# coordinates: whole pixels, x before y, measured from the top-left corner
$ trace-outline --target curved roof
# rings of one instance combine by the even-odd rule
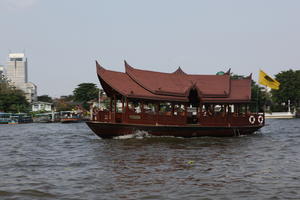
[[[97,74],[103,88],[108,95],[109,97],[113,90],[122,95],[130,98],[138,98],[154,100],[166,100],[166,101],[170,100],[173,101],[186,102],[189,100],[185,97],[181,96],[172,96],[158,95],[154,94],[140,86],[140,85],[131,79],[126,73],[111,71],[112,70],[107,70],[102,67],[97,63]]]
[[[185,73],[180,67],[173,73],[166,73],[144,70],[134,68],[125,61],[125,73],[121,72],[117,72],[105,69],[96,61],[97,71],[98,77],[104,89],[109,97],[114,90],[119,94],[131,98],[171,101],[187,102],[189,101],[188,97],[191,89],[196,89],[201,100],[205,102],[243,102],[250,101],[251,95],[251,78],[249,78],[238,80],[231,80],[228,72],[223,75],[190,75]]]
[[[125,69],[127,74],[136,82],[144,88],[150,91],[155,94],[173,95],[180,96],[187,96],[187,93],[191,85],[196,85],[201,92],[203,96],[218,97],[226,97],[229,93],[230,76],[226,74],[222,76],[216,75],[188,75],[183,72],[180,68],[173,73],[165,73],[136,69],[132,67],[125,61]]]

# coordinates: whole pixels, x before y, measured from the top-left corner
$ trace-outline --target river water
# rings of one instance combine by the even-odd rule
[[[128,139],[124,138],[103,140],[94,135],[84,123],[72,124],[38,124],[0,125],[0,199],[107,199],[228,199],[300,199],[300,119],[280,120],[276,119],[267,121],[267,125],[256,135],[226,138],[214,138],[208,137],[187,139],[179,138],[153,138],[145,136],[139,136]]]

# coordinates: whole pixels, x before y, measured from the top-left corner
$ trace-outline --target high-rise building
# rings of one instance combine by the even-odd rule
[[[36,85],[30,82],[28,82],[28,63],[24,53],[10,53],[9,56],[6,68],[6,75],[7,77],[16,88],[22,90],[25,94],[26,98],[30,103],[37,100],[37,89]]]

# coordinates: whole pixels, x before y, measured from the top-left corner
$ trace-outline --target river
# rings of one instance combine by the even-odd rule
[[[63,199],[67,200],[88,199],[211,199],[237,199],[300,199],[300,119],[282,120],[278,119],[266,120],[267,125],[255,135],[225,138],[218,138],[208,137],[187,139],[166,137],[162,138],[155,138],[144,136],[139,136],[128,139],[123,138],[103,140],[94,135],[85,123],[69,124],[38,124],[0,125],[0,199],[10,200],[23,199]]]

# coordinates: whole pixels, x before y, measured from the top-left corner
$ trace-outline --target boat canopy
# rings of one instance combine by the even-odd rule
[[[249,103],[251,100],[251,82],[252,80],[251,75],[242,79],[231,79],[230,74],[230,70],[222,75],[204,75],[188,74],[179,67],[177,70],[172,73],[167,73],[159,72],[137,69],[131,66],[125,61],[125,72],[119,72],[108,70],[103,67],[96,61],[96,69],[99,80],[104,90],[109,97],[116,95],[118,98],[125,97],[135,99],[176,102],[191,102],[191,97],[196,98],[202,103]]]

